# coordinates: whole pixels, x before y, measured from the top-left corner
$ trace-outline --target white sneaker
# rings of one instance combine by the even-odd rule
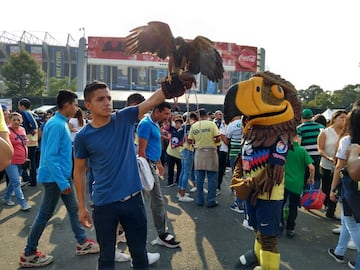
[[[160,258],[160,253],[152,253],[148,252],[147,254],[148,260],[148,264],[151,265],[157,262]],[[131,268],[133,268],[132,259],[130,263]]]
[[[176,197],[179,198],[181,197],[180,193],[178,192],[177,191]],[[188,194],[186,191],[185,196],[189,196],[189,192]]]
[[[347,248],[353,250],[357,250],[357,248],[355,244],[351,238],[350,241],[348,243]]]
[[[21,211],[27,211],[31,209],[32,208],[31,205],[30,205],[27,203],[25,203],[25,205],[21,207]]]
[[[204,194],[208,194],[208,190],[205,188],[203,188],[203,192]]]
[[[149,265],[151,265],[158,261],[160,258],[160,253],[152,253],[148,252],[147,254],[148,260]]]
[[[250,226],[247,219],[244,219],[243,221],[243,225],[242,223],[243,227],[246,227],[244,228],[248,229],[253,231],[254,230],[252,226]]]
[[[332,231],[333,234],[340,234],[341,228],[342,227],[336,227],[338,228],[334,228]]]
[[[186,195],[184,196],[177,197],[179,198],[177,199],[181,202],[192,202],[195,200],[193,198],[189,197]]]
[[[8,200],[3,199],[3,202],[8,206],[14,206],[15,204],[15,202],[10,199]]]
[[[115,253],[114,261],[119,262],[126,262],[130,260],[131,258],[130,256],[124,253],[117,249],[116,248]]]
[[[191,191],[192,193],[197,191],[197,187],[193,187],[190,189],[190,193]]]
[[[26,182],[22,181],[21,180],[20,187],[23,187],[28,185],[31,183],[28,181],[24,181]]]

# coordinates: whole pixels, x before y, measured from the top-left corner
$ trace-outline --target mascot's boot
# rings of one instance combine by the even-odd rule
[[[250,250],[249,250],[244,254],[240,256],[239,261],[240,261],[239,263],[242,268],[246,268],[253,265],[260,264],[260,254],[261,246],[260,242],[256,239],[255,238],[254,249]]]
[[[239,259],[238,264],[241,268],[247,268],[249,267],[257,264],[257,258],[255,254],[253,249],[246,251],[245,254],[241,255]]]
[[[260,252],[260,258],[261,264],[260,262],[260,267],[255,267],[254,270],[279,270],[280,266],[280,254],[262,250]]]

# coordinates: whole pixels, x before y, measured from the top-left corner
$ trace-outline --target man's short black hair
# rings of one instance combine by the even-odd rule
[[[64,105],[64,104],[68,103],[72,103],[78,98],[77,94],[70,90],[64,89],[63,90],[59,90],[57,95],[56,97],[56,101],[58,109],[62,109]]]
[[[96,80],[86,85],[84,91],[84,100],[86,101],[90,101],[92,95],[95,90],[99,89],[103,89],[108,88],[107,84],[104,82],[98,81]]]
[[[163,102],[156,106],[153,110],[154,113],[157,108],[160,112],[164,111],[165,108],[167,108],[171,110],[171,106],[170,103],[165,101],[166,102]]]
[[[199,109],[197,112],[201,118],[202,117],[203,117],[208,115],[205,109],[203,108]]]
[[[19,100],[18,104],[23,106],[27,109],[30,109],[31,104],[30,100],[26,98],[23,98]]]
[[[144,96],[139,93],[134,93],[130,95],[129,96],[127,99],[126,106],[130,106],[137,105],[141,103],[146,100],[145,99]]]

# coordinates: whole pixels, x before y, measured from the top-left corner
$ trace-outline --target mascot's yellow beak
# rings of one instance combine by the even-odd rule
[[[248,80],[234,85],[229,89],[225,99],[224,108],[225,120],[232,119],[235,115],[240,114],[244,115],[248,117],[248,122],[244,128],[244,134],[248,130],[250,126],[259,125],[269,126],[282,123],[290,120],[294,118],[294,112],[290,102],[285,99],[285,94],[281,86],[277,85],[265,86],[263,83],[263,78],[255,76]]]

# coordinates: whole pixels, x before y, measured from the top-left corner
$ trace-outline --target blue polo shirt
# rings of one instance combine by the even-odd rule
[[[137,132],[138,138],[139,138],[147,140],[146,155],[146,157],[152,161],[156,162],[160,159],[162,150],[161,143],[161,137],[160,128],[158,124],[151,119],[150,114],[147,114],[140,122],[137,128]]]
[[[54,116],[49,119],[43,131],[41,142],[41,148],[40,163],[37,180],[41,183],[47,183],[56,182],[62,192],[70,186],[69,180],[72,173],[72,142],[69,128],[66,117],[57,111]]]

